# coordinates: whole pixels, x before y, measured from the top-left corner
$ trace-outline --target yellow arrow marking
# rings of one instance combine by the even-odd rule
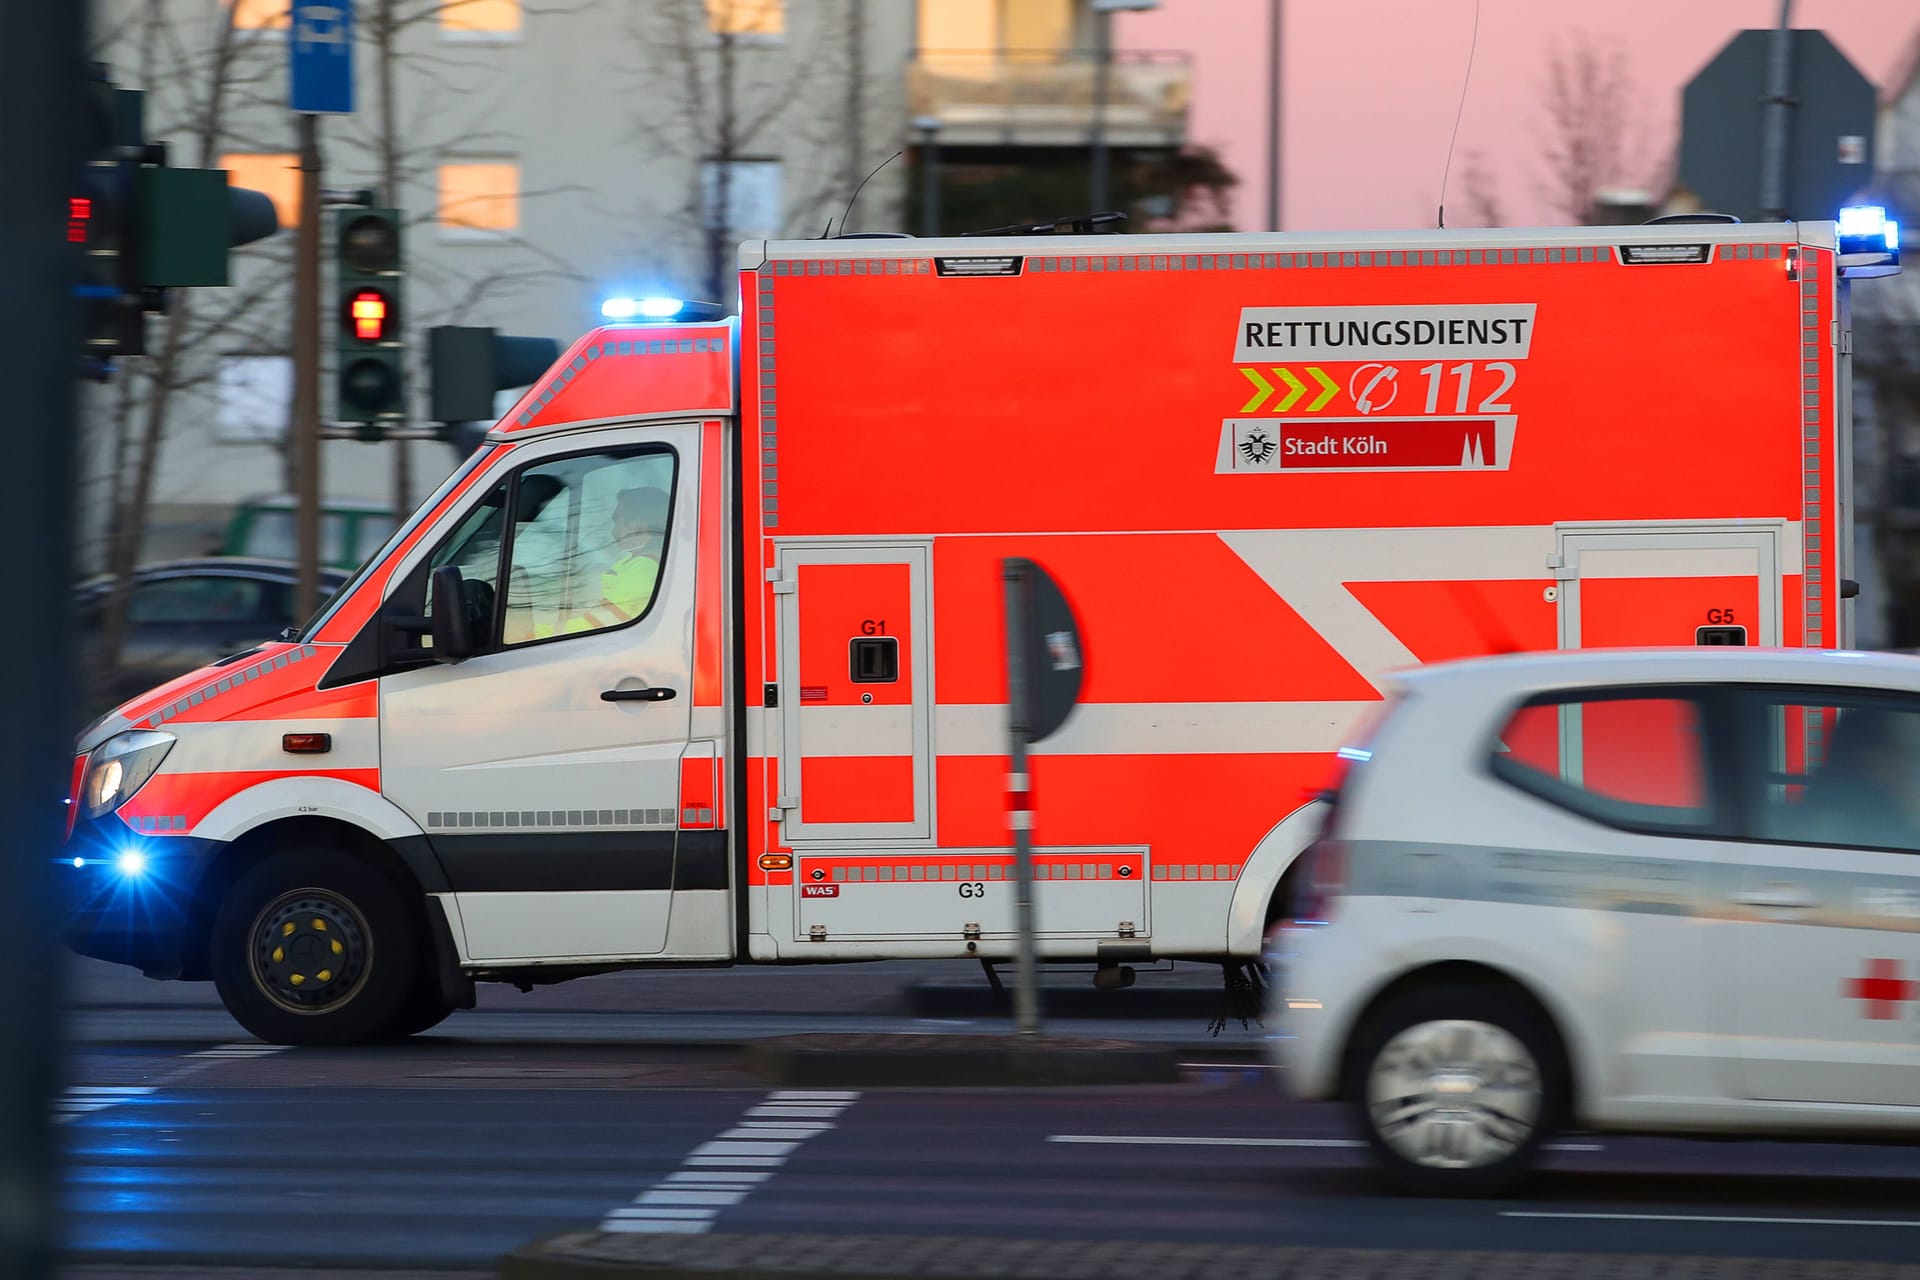
[[[1307,407],[1307,412],[1318,412],[1338,393],[1338,385],[1328,377],[1320,367],[1310,365],[1307,370],[1314,380],[1320,384],[1322,391]]]
[[[1271,370],[1289,390],[1287,394],[1273,405],[1272,411],[1276,413],[1284,412],[1293,406],[1306,389],[1304,385],[1292,373],[1288,368],[1277,367]]]
[[[1256,369],[1248,367],[1240,367],[1239,371],[1249,379],[1256,389],[1255,395],[1241,409],[1242,414],[1253,412],[1273,393],[1273,387],[1260,374]]]

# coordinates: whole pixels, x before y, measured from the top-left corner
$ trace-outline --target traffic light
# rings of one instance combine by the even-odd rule
[[[339,421],[361,424],[366,438],[378,438],[381,428],[403,425],[406,415],[403,329],[401,212],[393,209],[347,208],[336,212],[337,321],[336,416]]]
[[[227,285],[230,249],[271,235],[280,228],[270,199],[263,193],[229,186],[225,170],[169,169],[166,145],[145,140],[142,93],[113,86],[103,67],[94,66],[86,82],[85,163],[73,194],[69,196],[66,241],[81,253],[74,293],[83,308],[82,355],[85,372],[104,378],[116,357],[145,353],[145,312],[165,312],[169,288]]]
[[[137,259],[137,179],[141,141],[140,94],[116,89],[98,68],[86,83],[85,160],[74,192],[68,199],[65,240],[80,255],[73,292],[82,310],[82,357],[89,372],[102,376],[115,356],[141,354],[144,350],[144,318]]]
[[[434,421],[446,424],[493,421],[496,392],[526,386],[538,380],[560,356],[560,343],[550,338],[504,336],[487,327],[439,326],[429,330],[430,416]]]

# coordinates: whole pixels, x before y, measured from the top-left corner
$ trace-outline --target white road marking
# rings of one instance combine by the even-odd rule
[[[778,1091],[748,1110],[748,1116],[771,1116],[763,1120],[745,1119],[694,1149],[677,1169],[637,1196],[632,1204],[610,1210],[599,1225],[602,1232],[695,1234],[708,1232],[722,1209],[741,1203],[807,1139],[833,1129],[833,1120],[861,1095],[850,1091]]]
[[[857,1100],[861,1095],[856,1091],[788,1091],[773,1091],[766,1100],[771,1103],[813,1101],[811,1102],[838,1102],[844,1104]]]
[[[1177,1066],[1184,1069],[1210,1069],[1256,1071],[1276,1071],[1282,1069],[1275,1065],[1260,1063],[1224,1063],[1180,1062]]]
[[[130,1101],[150,1096],[157,1091],[155,1086],[75,1086],[67,1089],[55,1100],[53,1120],[57,1124],[68,1123],[84,1115],[118,1106]]]
[[[688,1182],[711,1183],[756,1183],[764,1181],[772,1176],[771,1171],[742,1171],[711,1170],[698,1172],[677,1171],[668,1175],[666,1182],[677,1184]]]
[[[691,1154],[696,1157],[707,1156],[711,1157],[726,1156],[783,1157],[790,1155],[800,1144],[796,1141],[717,1141],[704,1143]]]
[[[1519,1218],[1679,1222],[1726,1224],[1805,1225],[1870,1227],[1920,1228],[1920,1220],[1893,1220],[1707,1215],[1610,1213],[1558,1212],[1552,1211],[1500,1211],[1500,1216]]]
[[[1335,1149],[1356,1149],[1365,1147],[1365,1142],[1357,1139],[1182,1136],[1148,1135],[1144,1136],[1067,1134],[1048,1136],[1047,1141],[1056,1143],[1110,1145],[1222,1146]],[[1544,1150],[1559,1152],[1593,1152],[1603,1150],[1603,1145],[1594,1143],[1544,1143]]]
[[[644,1206],[729,1206],[739,1203],[749,1192],[745,1190],[703,1191],[685,1190],[676,1188],[668,1190],[650,1190],[640,1196],[637,1203]]]

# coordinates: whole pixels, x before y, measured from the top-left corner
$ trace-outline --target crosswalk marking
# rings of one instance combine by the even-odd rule
[[[600,1225],[601,1232],[694,1234],[708,1232],[722,1209],[739,1204],[806,1140],[833,1129],[833,1121],[861,1095],[848,1091],[779,1091],[768,1096],[746,1114],[773,1120],[744,1120],[693,1150],[676,1170],[636,1197],[633,1203],[608,1211]]]
[[[110,1108],[151,1095],[157,1091],[154,1086],[77,1086],[65,1090],[55,1102],[53,1119],[56,1124],[68,1123],[84,1115]]]

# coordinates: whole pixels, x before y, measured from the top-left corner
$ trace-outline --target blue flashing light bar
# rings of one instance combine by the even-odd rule
[[[139,850],[126,850],[117,855],[114,865],[121,875],[130,878],[138,877],[144,874],[148,866],[146,855]]]
[[[651,296],[638,298],[622,296],[607,299],[601,304],[601,315],[610,320],[653,319],[658,320],[670,319],[678,316],[687,305],[685,300],[661,296]]]
[[[1838,235],[1846,240],[1880,238],[1891,253],[1899,250],[1899,223],[1888,218],[1885,207],[1875,206],[1853,206],[1841,209],[1838,218]]]

